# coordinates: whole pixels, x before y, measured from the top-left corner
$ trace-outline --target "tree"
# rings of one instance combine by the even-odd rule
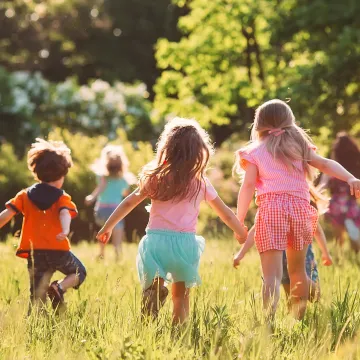
[[[300,0],[296,1],[278,1],[279,6],[271,21],[271,25],[274,30],[271,36],[272,47],[281,49],[278,57],[289,65],[283,74],[289,84],[285,85],[292,89],[292,96],[297,110],[314,130],[320,125],[325,125],[335,132],[342,129],[349,130],[359,118],[360,109],[359,105],[360,77],[360,20],[358,16],[360,9],[360,2],[355,0],[334,1],[326,2],[319,0]]]
[[[159,73],[154,58],[154,45],[159,37],[165,37],[175,41],[180,38],[176,26],[180,8],[172,5],[170,0],[159,0],[152,2],[145,0],[69,0],[57,1],[13,0],[0,3],[0,21],[2,25],[0,29],[0,64],[11,70],[40,71],[47,79],[57,82],[65,80],[67,77],[76,75],[82,83],[86,83],[89,79],[100,78],[111,83],[115,80],[126,82],[142,81],[146,84],[151,95],[152,87]]]
[[[309,127],[316,133],[323,124],[334,130],[342,127],[348,130],[359,113],[358,96],[359,70],[359,21],[357,17],[359,2],[348,0],[344,2],[327,4],[320,0],[314,1],[264,0],[256,2],[248,0],[215,0],[210,3],[205,0],[194,0],[189,3],[190,13],[179,20],[179,26],[184,36],[178,43],[163,39],[158,42],[156,56],[158,65],[163,71],[156,85],[155,108],[163,115],[171,113],[196,118],[211,130],[216,140],[220,142],[230,134],[244,130],[252,120],[255,107],[265,100],[275,97],[290,101],[298,120],[305,127]]]
[[[275,80],[270,78],[268,72],[272,70],[267,55],[270,51],[268,43],[269,34],[266,29],[267,23],[264,13],[272,10],[267,2],[260,1],[261,5],[252,1],[226,0],[217,0],[210,2],[203,0],[193,0],[190,4],[190,13],[179,20],[179,26],[184,35],[180,42],[176,43],[163,39],[158,42],[156,55],[159,66],[163,72],[155,87],[156,93],[155,106],[161,114],[175,113],[179,115],[195,117],[205,126],[213,130],[216,140],[221,143],[231,132],[243,130],[245,126],[252,120],[254,107],[264,99],[265,95],[270,93]]]

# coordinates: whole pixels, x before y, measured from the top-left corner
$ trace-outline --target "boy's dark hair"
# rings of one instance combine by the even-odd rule
[[[29,170],[33,173],[36,179],[43,182],[51,182],[56,181],[67,175],[69,169],[72,165],[71,152],[69,148],[62,142],[58,141],[47,141],[37,138],[35,143],[32,144],[28,154],[27,162]]]

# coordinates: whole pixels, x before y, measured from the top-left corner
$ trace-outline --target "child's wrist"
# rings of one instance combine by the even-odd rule
[[[102,229],[103,232],[109,232],[113,230],[114,226],[112,226],[108,224],[105,223],[105,224]]]

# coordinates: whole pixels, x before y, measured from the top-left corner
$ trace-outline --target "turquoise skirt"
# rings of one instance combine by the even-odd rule
[[[185,286],[189,288],[200,284],[201,282],[198,271],[200,259],[205,247],[205,241],[203,237],[197,236],[193,233],[186,233],[163,230],[147,230],[146,234],[142,239],[139,244],[137,259],[137,268],[140,281],[144,290],[152,285],[154,279],[158,277],[162,278],[167,282],[185,282]]]

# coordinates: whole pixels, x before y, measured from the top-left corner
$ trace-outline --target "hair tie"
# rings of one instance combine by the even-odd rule
[[[275,128],[271,130],[267,133],[272,134],[277,137],[282,134],[285,133],[285,130],[280,128]]]

